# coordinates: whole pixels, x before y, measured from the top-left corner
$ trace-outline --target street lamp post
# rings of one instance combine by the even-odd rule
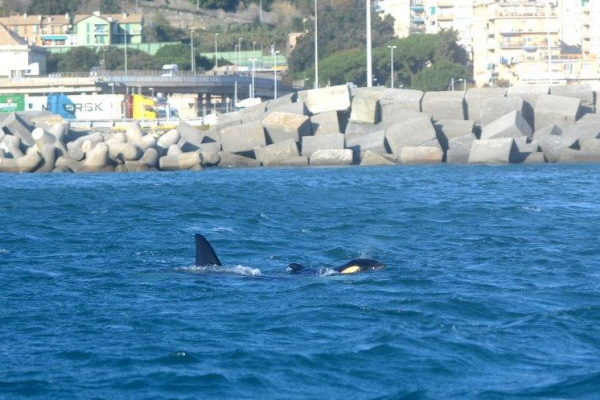
[[[549,21],[549,16],[552,4],[550,0],[547,1],[546,8],[545,18],[546,20],[547,41],[548,61],[548,71],[550,83],[551,86],[553,84],[552,73],[552,60],[551,45],[551,41]]]
[[[277,99],[277,54],[281,53],[279,51],[275,51],[273,52],[274,54],[274,99]]]
[[[243,38],[239,37],[241,38],[238,38],[238,71],[241,64],[241,45]]]
[[[319,84],[319,77],[318,54],[318,15],[317,0],[314,0],[314,4],[315,22],[314,20],[315,42],[314,46],[315,48],[315,77],[314,88],[318,90]]]
[[[124,33],[124,40],[125,46],[124,61],[125,75],[128,75],[128,53],[127,34],[127,28],[125,28]]]
[[[194,28],[191,28],[191,32],[190,36],[191,42],[190,40],[191,50],[191,68],[192,72],[195,72],[195,60],[194,41]]]
[[[390,63],[391,73],[391,82],[390,86],[393,90],[394,86],[394,50],[395,48],[396,50],[397,46],[387,46],[391,51],[391,59]]]
[[[372,65],[372,52],[371,29],[371,4],[370,0],[366,0],[366,36],[367,58],[367,87],[372,87],[373,82]]]
[[[256,43],[258,42],[254,41],[253,42],[253,52],[257,51],[256,50]]]
[[[252,64],[251,79],[251,98],[255,99],[255,64],[257,60],[256,58],[253,58],[249,60]]]
[[[218,68],[218,44],[217,39],[219,35],[219,33],[215,33],[214,38],[215,56],[215,68]]]

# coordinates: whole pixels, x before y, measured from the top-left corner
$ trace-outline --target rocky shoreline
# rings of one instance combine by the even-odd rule
[[[0,172],[17,173],[46,172],[119,172],[196,170],[208,167],[315,166],[350,165],[483,164],[600,162],[600,115],[596,114],[596,94],[588,84],[567,86],[478,89],[461,92],[424,92],[402,89],[333,87],[304,91],[221,116],[218,123],[205,130],[181,121],[178,128],[164,132],[144,131],[138,123],[133,123],[124,131],[109,130],[88,132],[72,131],[60,117],[46,112],[24,112],[1,115],[0,123]]]

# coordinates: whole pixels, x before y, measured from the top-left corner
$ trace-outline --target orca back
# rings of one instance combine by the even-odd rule
[[[196,257],[195,266],[220,266],[222,265],[214,250],[210,244],[205,237],[200,234],[195,234],[196,250]]]

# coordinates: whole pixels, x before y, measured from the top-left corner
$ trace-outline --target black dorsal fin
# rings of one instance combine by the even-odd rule
[[[210,244],[205,237],[200,234],[195,234],[196,250],[196,258],[195,265],[198,266],[210,266],[208,265],[220,266],[222,265],[214,250]]]

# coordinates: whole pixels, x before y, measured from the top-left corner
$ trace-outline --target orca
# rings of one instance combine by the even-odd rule
[[[200,234],[195,234],[196,250],[195,267],[216,266],[222,266],[222,264],[211,245],[205,237]],[[342,274],[352,274],[379,270],[385,268],[384,264],[378,261],[370,259],[354,259],[340,266],[332,268],[335,272]],[[292,263],[288,265],[287,271],[293,274],[299,274],[310,270],[301,265],[296,263]]]

